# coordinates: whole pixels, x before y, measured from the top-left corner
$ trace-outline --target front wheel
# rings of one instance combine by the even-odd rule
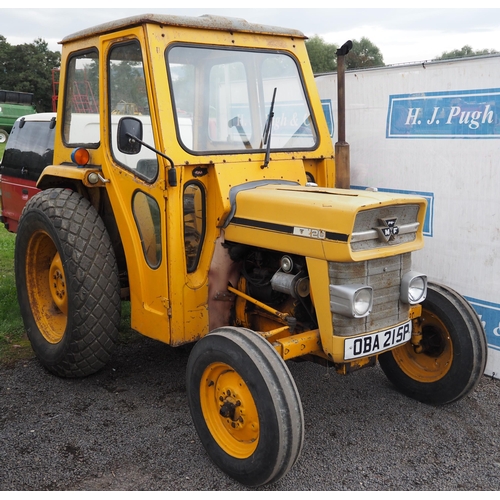
[[[429,284],[427,297],[422,306],[422,316],[416,320],[422,334],[420,342],[415,346],[411,342],[379,356],[380,365],[388,378],[402,393],[422,402],[436,405],[449,403],[459,400],[474,390],[484,372],[487,356],[487,346],[485,332],[477,315],[471,305],[455,291],[442,285]]]
[[[251,487],[255,487],[276,481],[285,475],[299,457],[303,445],[304,423],[301,401],[293,379],[284,361],[267,341],[254,332],[243,328],[224,327],[215,330],[197,342],[191,352],[187,367],[187,393],[194,425],[209,456],[224,472],[241,483]]]

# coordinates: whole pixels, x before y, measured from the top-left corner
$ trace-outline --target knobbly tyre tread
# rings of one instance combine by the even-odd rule
[[[429,283],[427,299],[423,302],[422,306],[438,316],[446,325],[452,338],[453,350],[453,359],[451,368],[440,380],[430,383],[422,383],[407,376],[398,365],[394,358],[394,351],[389,351],[380,355],[379,359],[381,367],[388,378],[400,391],[408,396],[427,404],[440,405],[453,403],[465,397],[473,391],[479,382],[484,372],[487,360],[487,344],[485,332],[477,314],[468,301],[456,291],[446,286],[435,283]]]
[[[302,405],[296,385],[285,363],[268,341],[253,331],[244,328],[222,327],[213,331],[195,344],[189,359],[187,369],[187,390],[192,418],[203,445],[213,462],[230,476],[246,486],[257,487],[277,481],[287,473],[297,460],[301,453],[304,437],[304,419]],[[216,360],[224,360],[238,371],[253,366],[247,376],[254,378],[255,374],[254,370],[258,367],[259,373],[252,387],[262,389],[253,393],[261,417],[264,403],[274,407],[270,410],[276,418],[267,421],[266,433],[273,429],[272,436],[267,436],[268,442],[264,441],[261,433],[258,447],[253,455],[246,459],[236,459],[226,454],[213,439],[206,425],[199,403],[199,375],[207,365]],[[271,449],[275,451],[264,455]]]
[[[26,330],[36,355],[48,370],[62,377],[82,377],[97,372],[109,361],[117,341],[121,306],[118,271],[111,241],[103,222],[97,212],[84,197],[69,189],[56,188],[42,191],[29,200],[23,211],[18,228],[15,255],[15,272],[20,306]],[[49,233],[63,261],[68,289],[68,318],[63,340],[56,345],[49,344],[41,335],[32,314],[26,290],[26,265],[25,261],[26,245],[33,231],[42,228]]]

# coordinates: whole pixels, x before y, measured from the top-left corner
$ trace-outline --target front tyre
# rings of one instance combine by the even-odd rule
[[[33,349],[40,362],[50,371],[60,376],[73,377],[90,375],[103,367],[109,360],[117,339],[120,319],[120,292],[117,267],[111,242],[101,218],[87,200],[75,192],[65,189],[49,189],[39,193],[29,200],[21,216],[16,239],[15,258],[15,271],[18,299],[25,327]]]
[[[429,284],[427,297],[422,306],[422,316],[416,320],[421,328],[422,336],[421,341],[415,347],[411,342],[379,356],[380,365],[388,378],[400,391],[408,396],[425,403],[438,405],[454,402],[464,397],[474,390],[484,372],[487,358],[487,346],[485,333],[477,314],[469,303],[455,291],[442,285]]]
[[[302,448],[304,431],[304,421],[301,401],[293,379],[284,361],[267,341],[254,332],[243,328],[224,327],[215,330],[197,342],[191,352],[187,367],[187,391],[191,414],[196,430],[210,458],[227,474],[244,485],[255,487],[276,481],[285,475],[299,457]]]

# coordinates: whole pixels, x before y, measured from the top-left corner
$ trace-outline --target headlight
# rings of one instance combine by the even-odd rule
[[[366,315],[371,311],[372,305],[372,296],[373,296],[371,288],[361,288],[355,293],[354,300],[354,305],[355,317],[362,317]]]
[[[417,304],[425,300],[427,292],[427,276],[413,271],[404,275],[401,282],[400,300],[411,305]]]
[[[363,285],[330,285],[330,305],[331,311],[348,317],[359,318],[367,316],[371,311],[373,303],[373,292],[372,287]]]

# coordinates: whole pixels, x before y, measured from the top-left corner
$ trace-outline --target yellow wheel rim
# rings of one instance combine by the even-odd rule
[[[448,330],[441,320],[435,315],[427,310],[424,310],[420,319],[422,322],[422,339],[419,350],[409,342],[393,351],[393,355],[401,370],[414,380],[424,383],[430,383],[435,382],[443,378],[451,367],[453,359],[453,346]]]
[[[256,405],[248,387],[244,381],[234,369],[225,363],[217,362],[209,365],[204,371],[200,385],[200,399],[203,415],[208,428],[212,436],[217,443],[227,454],[239,459],[245,459],[252,455],[256,449],[258,444],[260,431],[258,414]]]
[[[37,231],[31,237],[28,244],[26,259],[26,284],[30,306],[40,332],[47,342],[55,344],[62,340],[67,325],[68,303],[65,274],[59,254],[50,236],[45,231]]]

